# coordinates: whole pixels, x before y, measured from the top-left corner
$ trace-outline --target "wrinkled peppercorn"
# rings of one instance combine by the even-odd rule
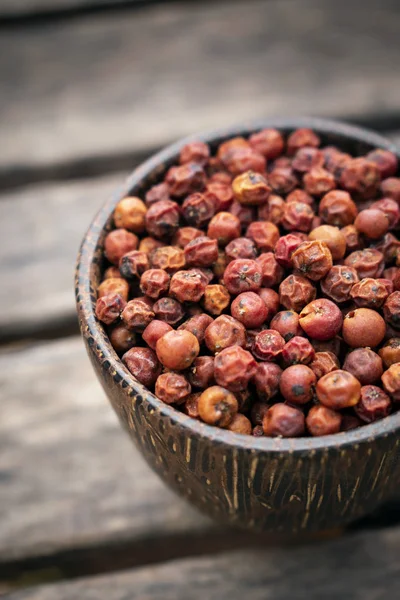
[[[299,275],[290,275],[284,280],[283,280],[279,287],[279,291],[280,303],[289,310],[299,312],[316,297],[316,289],[308,279]]]
[[[214,320],[207,328],[205,332],[205,342],[208,349],[212,352],[216,353],[230,346],[237,345],[245,348],[246,342],[246,331],[244,326],[234,318],[228,315],[221,315]]]
[[[379,351],[379,354],[384,364],[387,368],[396,363],[400,361],[400,338],[395,337],[389,339],[385,344]]]
[[[180,213],[178,204],[170,200],[161,200],[151,205],[147,211],[145,220],[147,232],[152,236],[158,239],[163,240],[171,238],[174,233],[178,229]]]
[[[383,311],[386,322],[396,329],[400,329],[400,291],[396,291],[389,295],[383,307]]]
[[[333,190],[335,191],[328,192],[322,199],[319,206],[319,215],[325,223],[339,227],[344,227],[353,223],[358,213],[357,207],[351,198],[349,192],[338,190]]]
[[[342,419],[341,415],[337,412],[325,406],[318,405],[311,408],[306,418],[306,423],[307,429],[312,436],[320,436],[334,434],[340,431]]]
[[[230,294],[237,295],[242,292],[249,291],[256,291],[260,289],[262,280],[262,273],[260,265],[256,261],[247,259],[236,259],[228,264],[224,273],[223,281]]]
[[[155,385],[155,393],[157,397],[167,404],[183,404],[191,392],[191,385],[183,375],[171,372],[167,372],[160,375],[157,379]]]
[[[262,252],[267,252],[273,250],[279,238],[279,229],[273,223],[265,221],[255,221],[249,225],[246,232],[246,236],[254,241],[257,248]]]
[[[208,226],[207,233],[208,237],[217,240],[219,246],[225,247],[230,242],[240,236],[241,232],[241,224],[238,217],[229,212],[218,212],[211,220]]]
[[[339,361],[336,355],[329,351],[321,351],[315,353],[315,357],[309,365],[312,370],[316,376],[317,380],[329,373],[335,370],[339,369]]]
[[[359,401],[361,393],[361,384],[351,373],[339,369],[325,375],[317,381],[316,392],[319,402],[330,409],[337,410],[356,405]]]
[[[170,325],[173,326],[177,325],[183,318],[185,313],[181,303],[174,299],[169,297],[164,297],[166,298],[161,298],[155,302],[153,306],[153,310],[157,319],[164,321]]]
[[[265,329],[258,333],[257,334],[254,341],[253,353],[259,360],[266,361],[275,361],[281,356],[283,348],[285,345],[285,341],[278,332],[270,329]]]
[[[128,300],[129,290],[129,286],[128,282],[121,278],[113,277],[104,280],[99,286],[97,292],[98,298],[112,294],[118,294],[126,301]]]
[[[256,152],[263,155],[267,159],[274,159],[281,155],[284,149],[285,143],[282,135],[278,130],[271,128],[265,129],[251,135],[249,139],[250,144]]]
[[[184,254],[187,265],[195,267],[208,267],[214,264],[218,258],[218,246],[217,241],[206,236],[202,236],[193,240],[187,244],[184,250]]]
[[[330,270],[326,276],[321,282],[321,288],[324,294],[336,302],[339,303],[345,302],[350,299],[351,291],[353,287],[359,280],[359,278],[355,269],[351,267],[338,265],[334,265]]]
[[[285,201],[279,196],[275,194],[270,194],[265,204],[258,206],[258,220],[269,221],[277,225],[280,224],[283,217],[285,205]]]
[[[368,277],[373,278],[378,278],[382,275],[384,268],[384,257],[382,253],[373,248],[366,248],[366,249],[353,252],[345,258],[345,265],[349,266],[355,269],[360,279],[363,279]]]
[[[110,325],[119,319],[126,305],[126,301],[122,298],[120,294],[116,293],[112,293],[98,298],[96,305],[95,312],[97,318],[106,325]]]
[[[137,380],[146,387],[152,388],[161,371],[161,365],[158,360],[155,352],[149,348],[133,347],[123,355],[122,359],[128,369]]]
[[[257,363],[256,371],[253,377],[253,382],[256,388],[258,397],[264,402],[267,402],[277,395],[279,390],[279,386],[282,370],[276,363],[268,362]],[[258,420],[255,424],[261,424]]]
[[[165,181],[169,186],[171,196],[180,198],[194,192],[200,191],[204,188],[206,179],[204,170],[201,165],[192,162],[179,166],[174,166],[169,169],[165,177]]]
[[[231,391],[236,392],[246,389],[249,382],[255,374],[256,370],[256,362],[252,354],[237,345],[226,348],[217,354],[214,360],[214,374],[217,384]]]
[[[238,403],[234,395],[226,389],[220,386],[212,386],[203,392],[199,398],[198,403],[198,410],[200,418],[205,422],[209,424],[224,427],[228,426],[234,416],[238,411]]]
[[[119,267],[121,275],[126,279],[130,280],[135,278],[139,278],[150,266],[148,255],[144,252],[134,250],[122,256],[119,263]]]
[[[362,157],[355,158],[345,164],[340,177],[340,185],[348,191],[364,199],[369,199],[375,195],[379,186],[380,180],[380,173],[378,168],[374,162],[370,161]]]
[[[139,241],[137,236],[133,233],[124,229],[115,229],[106,236],[104,243],[104,253],[107,259],[113,264],[118,266],[119,262],[123,255],[133,250],[137,249]]]
[[[285,205],[281,223],[284,228],[289,231],[299,231],[307,233],[311,230],[313,221],[315,215],[311,207],[303,202],[290,202]]]
[[[369,278],[365,278],[353,285],[350,295],[357,307],[362,307],[378,309],[383,305],[389,294],[385,285],[376,279]]]
[[[114,211],[114,223],[117,228],[124,228],[135,233],[142,233],[145,229],[145,217],[147,212],[147,208],[144,202],[140,198],[134,197],[126,197],[118,203]]]
[[[358,417],[363,421],[367,423],[370,423],[388,416],[391,410],[391,402],[389,396],[379,387],[372,385],[364,385],[361,389],[361,395],[360,400],[354,409]]]
[[[128,328],[138,332],[142,332],[152,320],[154,318],[155,314],[145,301],[144,301],[139,298],[135,298],[127,303],[121,315],[125,324]]]
[[[285,344],[282,350],[282,358],[283,362],[286,367],[291,365],[300,364],[308,364],[315,358],[315,351],[309,340],[301,336],[295,336]]]
[[[211,285],[207,285],[205,289],[203,301],[203,305],[205,310],[213,315],[218,316],[229,306],[231,299],[230,295],[226,288],[222,285],[218,284]]]
[[[317,281],[323,278],[328,273],[332,266],[332,256],[327,245],[323,242],[319,241],[302,242],[293,253],[292,256],[293,267],[302,275],[313,281]]]
[[[283,279],[284,271],[281,265],[277,261],[273,252],[265,252],[260,255],[255,261],[261,266],[262,274],[262,286],[267,288],[272,287],[279,285]]]
[[[383,374],[381,379],[385,390],[395,403],[400,401],[400,363],[395,363],[390,366]]]

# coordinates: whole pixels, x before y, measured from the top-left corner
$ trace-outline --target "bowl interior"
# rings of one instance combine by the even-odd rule
[[[376,147],[390,150],[400,158],[399,150],[388,140],[368,130],[335,121],[310,118],[268,119],[250,122],[231,128],[193,135],[169,146],[149,159],[135,170],[116,193],[103,206],[91,224],[81,246],[76,273],[76,292],[78,311],[82,333],[94,348],[98,358],[116,381],[133,395],[140,395],[147,401],[150,410],[157,411],[192,434],[210,439],[215,443],[257,451],[276,452],[288,451],[302,454],[314,450],[330,447],[342,448],[387,435],[400,428],[400,411],[384,419],[351,431],[322,437],[285,439],[245,436],[199,422],[160,401],[155,395],[134,379],[115,352],[103,327],[95,317],[96,290],[103,270],[103,247],[105,235],[112,227],[112,213],[119,200],[128,194],[142,196],[147,189],[160,181],[166,170],[177,161],[181,147],[191,140],[202,140],[210,144],[213,151],[224,140],[237,135],[247,136],[255,131],[268,127],[275,127],[287,134],[299,127],[310,127],[320,135],[323,145],[335,145],[354,156],[361,155]]]

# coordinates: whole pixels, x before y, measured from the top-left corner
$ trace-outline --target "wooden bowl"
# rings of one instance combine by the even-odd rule
[[[352,431],[323,437],[290,439],[262,438],[240,435],[199,422],[164,404],[134,378],[116,355],[102,326],[96,319],[94,311],[97,287],[100,281],[103,263],[102,253],[105,234],[112,228],[111,216],[116,203],[127,194],[143,196],[147,188],[159,181],[166,169],[177,160],[180,149],[189,139],[185,139],[159,152],[135,170],[114,197],[107,202],[94,219],[83,241],[78,259],[76,275],[76,299],[81,330],[93,367],[121,422],[150,465],[170,487],[216,520],[255,530],[282,532],[314,531],[340,526],[362,517],[393,496],[400,483],[400,412],[374,423]],[[287,133],[299,127],[311,127],[320,135],[324,144],[333,144],[354,155],[365,153],[375,147],[386,148],[398,154],[396,148],[387,140],[369,131],[333,121],[305,118],[270,119],[194,136],[190,139],[202,139],[214,147],[222,141],[236,135],[246,135],[265,127],[276,127]]]

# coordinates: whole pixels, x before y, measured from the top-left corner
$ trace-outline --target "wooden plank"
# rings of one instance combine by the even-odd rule
[[[0,287],[0,341],[17,337],[24,337],[70,331],[72,327],[77,331],[72,281],[73,266],[81,239],[95,213],[110,194],[122,184],[126,173],[119,173],[108,176],[65,182],[35,184],[0,196],[1,209],[0,238],[7,241],[0,256],[0,272],[7,285]],[[389,136],[400,144],[400,132],[394,132]]]
[[[4,195],[1,199],[0,237],[5,241],[0,258],[0,272],[7,284],[0,287],[0,340],[17,335],[28,337],[38,331],[46,331],[51,334],[53,328],[62,327],[66,324],[76,328],[77,324],[74,313],[73,269],[80,242],[93,216],[107,198],[124,181],[124,173],[107,177],[51,184],[33,185],[21,190]]]
[[[55,166],[73,160],[153,148],[189,133],[263,115],[308,113],[318,115],[388,115],[399,110],[400,79],[396,77],[400,44],[400,12],[397,0],[387,0],[377,3],[373,0],[332,0],[322,3],[318,0],[277,1],[248,0],[244,2],[174,3],[149,7],[138,11],[49,23],[3,29],[0,39],[0,79],[3,83],[0,116],[2,127],[2,150],[0,154],[0,171],[4,173],[24,167]]]
[[[218,530],[215,526],[167,489],[146,464],[119,425],[94,375],[81,340],[75,337],[0,355],[0,387],[2,400],[0,404],[0,563],[59,553],[72,548],[76,551],[107,544],[109,560],[112,544],[129,542],[132,546],[130,560],[140,560],[140,554],[151,560],[146,543],[152,542],[153,553],[165,552],[177,536],[187,536],[187,547],[191,546],[190,537],[207,537],[207,532]]]
[[[389,530],[374,531],[306,547],[238,552],[208,557],[177,561],[116,574],[24,590],[7,596],[9,600],[117,600],[135,598],[157,600],[202,600],[206,599],[237,600],[244,598],[248,600],[288,600],[312,600],[345,598],[351,600],[381,600],[398,597],[400,581],[400,565],[398,558],[400,547],[400,528]]]

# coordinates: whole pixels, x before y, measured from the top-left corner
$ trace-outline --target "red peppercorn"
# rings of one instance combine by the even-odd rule
[[[357,415],[363,422],[370,423],[379,420],[389,415],[391,411],[391,402],[389,397],[381,388],[371,385],[364,385],[361,389],[361,397],[359,403],[354,408]]]
[[[380,173],[378,168],[374,162],[370,161],[362,157],[355,158],[345,164],[340,177],[340,185],[346,190],[357,195],[359,198],[368,199],[374,197],[378,189],[380,181]]]
[[[234,197],[231,182],[231,176],[224,173],[220,173],[219,176],[224,178],[228,175],[228,181],[223,181],[213,180],[208,183],[206,187],[207,196],[212,198],[217,211],[225,211],[229,209],[232,203]],[[217,176],[214,174],[214,178]]]
[[[169,288],[170,280],[169,276],[164,269],[149,269],[142,274],[140,281],[140,287],[143,293],[147,296],[156,300],[162,295],[167,293]]]
[[[258,333],[257,334],[254,341],[253,353],[259,360],[268,361],[275,361],[281,356],[283,347],[285,346],[285,341],[277,331],[270,329],[265,329]]]
[[[205,336],[205,332],[207,328],[214,320],[208,315],[204,313],[200,313],[193,316],[179,326],[178,331],[183,329],[188,331],[195,335],[198,340],[199,344],[203,343]]]
[[[262,325],[267,318],[268,314],[267,308],[262,298],[257,294],[253,292],[245,292],[238,295],[233,301],[231,305],[231,313],[233,317],[242,323],[247,329],[256,328]]]
[[[366,157],[367,160],[375,164],[379,172],[382,179],[395,175],[397,171],[398,167],[398,160],[395,154],[387,150],[381,149],[375,149],[367,154]]]
[[[191,385],[183,375],[171,372],[167,372],[160,375],[157,379],[155,385],[155,395],[166,404],[183,404],[191,392]]]
[[[187,195],[204,189],[206,178],[205,173],[201,165],[192,162],[179,166],[174,166],[169,169],[165,177],[165,181],[169,186],[171,196],[180,198]]]
[[[195,193],[188,196],[184,201],[182,205],[182,211],[184,218],[189,225],[198,228],[203,228],[207,225],[214,215],[216,210],[215,202],[213,198],[212,194]]]
[[[371,209],[362,210],[357,216],[354,223],[355,227],[362,233],[371,239],[378,239],[384,235],[389,230],[389,221],[383,212],[378,209],[369,208]]]
[[[211,220],[208,226],[207,233],[208,237],[217,240],[218,244],[223,247],[236,238],[240,237],[241,231],[241,224],[239,218],[229,212],[218,212]]]
[[[277,261],[273,252],[267,252],[261,254],[255,261],[261,266],[262,274],[262,286],[267,288],[276,286],[280,284],[283,278],[284,272],[283,268]]]
[[[373,384],[380,379],[383,373],[383,369],[382,360],[379,355],[374,352],[369,348],[359,348],[349,353],[346,358],[343,365],[343,370],[348,371],[357,378],[361,385]]]
[[[181,149],[179,159],[180,164],[192,163],[196,163],[204,167],[207,163],[210,156],[210,150],[209,146],[205,143],[200,141],[194,141],[187,144]]]
[[[240,258],[249,259],[255,259],[257,256],[257,250],[255,244],[252,240],[245,237],[237,237],[228,244],[225,249],[226,258],[230,261]]]
[[[270,194],[265,204],[258,206],[258,220],[269,221],[277,225],[280,224],[283,217],[285,205],[285,201],[279,196],[275,194]],[[250,219],[247,224],[248,224],[252,221]]]
[[[307,335],[315,339],[323,341],[328,340],[336,336],[342,327],[343,319],[340,309],[332,301],[322,298],[311,301],[301,312],[299,319],[300,325]]]
[[[277,364],[270,362],[257,363],[256,371],[253,377],[253,382],[256,388],[257,394],[260,400],[267,402],[277,395],[279,390],[279,386],[282,370]],[[262,424],[258,420],[255,424]],[[252,415],[253,423],[254,419]]]
[[[301,364],[290,366],[283,371],[280,381],[280,391],[285,400],[292,404],[299,405],[305,404],[311,400],[314,394],[314,389],[316,382],[316,377],[313,371],[308,366]]]
[[[147,236],[149,237],[145,237],[140,241],[138,249],[139,251],[144,252],[148,255],[150,255],[156,248],[163,247],[165,244],[159,240],[154,239],[156,238],[151,237]]]
[[[229,158],[224,161],[225,166],[228,170],[228,171],[234,175],[238,175],[248,171],[253,171],[259,173],[264,173],[266,168],[266,160],[264,156],[255,151],[249,146],[247,147],[239,147],[230,153]]]
[[[324,242],[318,241],[302,242],[292,254],[293,267],[302,275],[313,281],[317,281],[323,278],[329,271],[333,265],[332,256],[328,247]]]
[[[233,432],[237,434],[248,435],[252,434],[252,428],[251,423],[247,417],[242,414],[238,413],[233,416],[231,423],[227,427],[228,430]]]
[[[260,154],[261,154],[267,159],[274,159],[281,155],[284,149],[284,140],[282,135],[278,130],[271,128],[252,134],[249,139],[249,142],[253,149]]]
[[[319,149],[312,147],[304,146],[299,148],[295,154],[293,159],[292,164],[293,169],[301,173],[305,173],[316,167],[323,167],[325,159],[323,154]]]
[[[306,146],[318,148],[321,142],[319,136],[309,128],[299,128],[290,134],[287,141],[287,145],[288,153],[291,155],[295,154],[299,149]]]
[[[356,250],[359,250],[363,248],[363,241],[358,231],[354,225],[347,225],[340,230],[344,237],[346,242],[346,253],[350,253]]]
[[[114,211],[114,223],[117,228],[124,228],[135,233],[142,233],[145,228],[145,216],[147,211],[147,207],[141,199],[136,197],[126,197],[118,203]]]
[[[325,169],[321,167],[314,167],[308,172],[304,175],[303,179],[303,183],[305,191],[314,196],[320,197],[332,190],[336,188],[336,182],[334,176],[330,172]]]
[[[214,358],[209,356],[198,356],[194,361],[189,371],[189,380],[192,386],[202,389],[205,389],[215,383],[214,370]]]
[[[282,267],[286,268],[290,268],[293,266],[292,257],[293,252],[295,251],[302,242],[301,238],[295,234],[287,234],[287,235],[280,237],[275,246],[275,259]]]
[[[256,291],[261,288],[262,276],[261,267],[256,261],[247,259],[236,259],[229,263],[226,268],[223,278],[224,283],[229,292],[234,295],[238,294],[245,291]]]
[[[353,252],[345,258],[345,265],[352,267],[356,270],[359,277],[361,279],[369,277],[372,278],[379,278],[382,274],[385,266],[383,254],[374,248],[366,248],[366,249]]]
[[[271,190],[265,177],[259,173],[256,173],[252,171],[248,171],[243,173],[235,178],[232,183],[232,188],[235,199],[241,204],[245,205],[256,206],[263,204],[266,202]]]
[[[305,420],[303,412],[297,408],[288,405],[283,403],[278,403],[270,407],[263,420],[263,430],[265,435],[269,437],[281,437],[288,438],[301,436],[305,430]]]
[[[214,375],[217,383],[227,389],[234,392],[244,390],[247,388],[249,382],[255,374],[256,370],[256,362],[251,353],[236,345],[226,348],[216,355],[214,362]]]
[[[122,358],[123,362],[134,377],[143,385],[147,388],[152,388],[161,371],[161,366],[154,351],[149,348],[133,347],[124,354]]]
[[[289,310],[292,310],[299,313],[306,305],[316,298],[316,289],[308,279],[299,275],[290,275],[285,279],[283,280],[279,287],[280,304]]]
[[[377,209],[382,211],[387,218],[389,222],[389,229],[395,229],[400,221],[400,209],[398,204],[393,199],[389,198],[384,198],[372,203],[370,209]]]
[[[246,331],[244,325],[229,315],[221,315],[214,320],[207,328],[205,332],[205,343],[207,347],[211,352],[216,353],[230,346],[237,345],[245,348],[246,342]]]
[[[400,177],[390,177],[383,180],[380,185],[380,190],[383,196],[390,198],[396,201],[400,205]]]
[[[136,298],[127,303],[121,315],[125,324],[128,328],[138,332],[143,331],[155,316],[153,310],[149,307],[147,303],[139,298]]]
[[[390,366],[383,374],[381,379],[385,390],[395,403],[400,401],[400,363],[395,363]]]
[[[96,305],[95,311],[97,319],[108,325],[110,325],[119,319],[121,314],[127,304],[120,294],[116,293],[112,293],[107,295],[103,296],[97,300]]]
[[[279,295],[273,290],[269,288],[261,288],[258,292],[258,294],[263,300],[268,312],[267,313],[266,321],[269,321],[278,311],[280,302]]]
[[[234,416],[238,411],[238,402],[234,395],[226,389],[220,386],[212,386],[203,392],[198,399],[198,410],[200,418],[205,422],[211,425],[222,427],[227,427],[232,420]]]
[[[155,302],[153,306],[153,310],[157,319],[164,321],[170,325],[173,326],[177,325],[183,318],[185,313],[181,303],[174,299],[169,297],[164,297],[166,298],[161,298]]]
[[[185,265],[185,255],[183,250],[176,246],[164,246],[154,250],[150,256],[152,269],[163,269],[169,273],[172,273],[183,268]]]
[[[361,393],[361,383],[350,373],[343,370],[336,370],[325,375],[317,381],[316,391],[319,402],[330,409],[337,410],[356,405],[359,401]]]
[[[367,308],[360,308],[349,312],[343,321],[342,333],[344,341],[352,348],[361,347],[376,347],[381,343],[385,335],[385,322],[381,316],[375,311]]]
[[[276,330],[284,339],[287,343],[291,339],[296,336],[300,336],[304,333],[299,323],[299,314],[291,310],[279,312],[274,316],[270,324],[270,328]]]
[[[170,200],[161,200],[151,205],[146,214],[146,231],[152,236],[158,239],[165,240],[171,238],[178,228],[179,224],[180,213],[178,204]]]
[[[148,206],[162,200],[170,200],[170,190],[168,184],[164,182],[153,186],[146,192],[145,199],[147,206]]]
[[[268,178],[268,182],[272,189],[275,194],[282,195],[286,195],[295,189],[298,185],[298,180],[294,172],[291,167],[280,167],[278,168],[274,168],[272,172],[270,173]]]
[[[350,295],[357,307],[363,307],[377,309],[383,305],[389,294],[385,285],[379,282],[379,280],[370,278],[364,278],[353,286],[351,290]]]
[[[393,364],[400,362],[400,337],[393,337],[388,340],[383,347],[379,350],[379,354],[386,368],[390,367]]]
[[[230,295],[226,288],[222,285],[218,284],[212,285],[206,285],[203,301],[204,309],[213,315],[217,316],[221,314],[229,305],[231,300]]]
[[[104,243],[104,253],[107,259],[113,264],[118,265],[122,256],[131,251],[137,249],[138,245],[138,237],[133,233],[124,229],[117,229],[110,232],[106,237]]]
[[[342,417],[339,413],[331,409],[321,405],[318,405],[311,408],[306,418],[306,423],[307,429],[312,436],[320,436],[334,434],[339,432],[341,427]]]
[[[255,221],[249,225],[246,232],[246,236],[254,241],[255,244],[258,249],[263,252],[267,252],[274,249],[280,235],[277,226],[270,222],[266,221]]]
[[[282,350],[282,356],[283,362],[286,367],[297,364],[308,364],[315,358],[315,351],[310,342],[305,337],[299,336],[295,336],[285,344]]]
[[[284,228],[289,231],[299,231],[307,233],[311,230],[314,217],[314,213],[311,207],[303,202],[290,202],[285,205],[281,223]]]
[[[318,380],[326,374],[338,369],[340,368],[339,362],[337,356],[333,353],[329,351],[324,351],[320,352],[316,352],[313,361],[309,365]]]
[[[335,226],[344,227],[353,223],[358,213],[357,207],[351,198],[348,192],[340,190],[333,190],[335,191],[328,192],[322,199],[319,206],[319,215],[325,223]]]
[[[119,354],[123,354],[131,348],[136,345],[136,337],[135,333],[130,330],[122,323],[119,323],[110,329],[109,334],[110,341],[115,351]]]
[[[321,288],[324,294],[333,300],[338,303],[344,302],[350,299],[351,291],[353,287],[359,280],[356,270],[351,267],[339,265],[334,265],[330,270],[326,276],[321,282]]]
[[[387,298],[383,307],[383,311],[386,322],[396,329],[400,329],[400,291],[396,291],[391,294]]]
[[[346,252],[346,239],[341,231],[336,227],[328,225],[322,225],[310,231],[309,239],[313,241],[319,241],[326,244],[332,256],[332,260],[339,260],[343,258]]]
[[[166,368],[179,371],[183,370],[189,367],[198,355],[200,347],[197,339],[190,331],[182,330],[177,331],[173,330],[168,332],[157,341],[156,348],[157,356],[159,360]]]
[[[119,267],[121,275],[126,279],[130,280],[135,278],[139,278],[150,266],[148,255],[144,252],[133,250],[122,256],[119,262]]]
[[[199,420],[198,402],[201,395],[201,391],[196,393],[191,393],[185,400],[182,406],[183,412],[190,417]]]
[[[98,287],[97,292],[98,298],[112,294],[118,294],[126,301],[128,300],[129,290],[129,286],[128,282],[121,278],[112,277],[104,280]]]
[[[157,341],[166,333],[172,330],[172,327],[168,324],[166,322],[154,319],[147,325],[142,334],[143,339],[152,350],[155,350]]]
[[[203,231],[199,229],[190,226],[186,227],[179,228],[172,239],[172,245],[177,246],[180,248],[184,249],[189,242],[195,239],[204,235]]]
[[[187,244],[184,250],[185,259],[187,264],[196,267],[207,267],[215,263],[218,258],[218,246],[217,241],[206,236],[202,236],[193,240]]]

